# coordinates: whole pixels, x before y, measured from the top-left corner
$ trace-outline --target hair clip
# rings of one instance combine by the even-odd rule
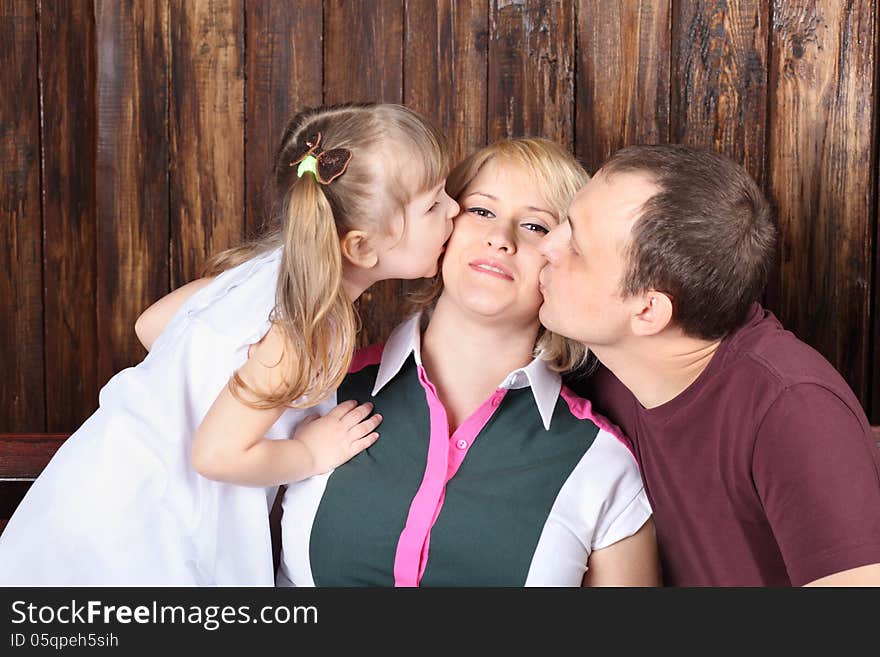
[[[340,148],[317,152],[321,139],[321,133],[317,132],[307,139],[301,148],[297,149],[297,156],[288,166],[298,165],[297,176],[301,177],[307,172],[312,173],[320,184],[329,184],[345,172],[353,154],[347,149]]]

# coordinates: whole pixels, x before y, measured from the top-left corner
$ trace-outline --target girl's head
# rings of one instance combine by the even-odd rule
[[[444,185],[449,166],[446,139],[434,126],[411,110],[399,105],[387,104],[338,106],[301,112],[287,125],[278,149],[274,170],[275,185],[282,198],[282,223],[286,223],[287,234],[286,245],[300,253],[302,245],[314,240],[310,225],[325,229],[305,269],[310,269],[337,254],[341,256],[340,265],[347,275],[368,285],[376,281],[391,278],[411,279],[434,275],[442,248],[451,231],[451,218],[458,210],[446,194]],[[317,133],[321,136],[319,150],[346,149],[353,154],[345,173],[326,185],[320,184],[312,174],[297,176],[297,167],[290,165],[303,149],[304,142]],[[324,221],[310,222],[308,214],[313,211]]]
[[[538,278],[545,261],[537,248],[547,232],[565,218],[570,201],[589,178],[572,154],[546,139],[520,138],[500,141],[472,154],[454,168],[448,177],[447,190],[459,202],[461,209],[443,259],[442,286],[436,285],[432,294],[421,297],[423,303],[442,294],[447,300],[480,315],[523,326],[539,326],[538,313],[542,300]],[[574,369],[585,360],[586,352],[581,345],[539,328],[536,352],[560,371]]]
[[[212,263],[215,272],[278,246],[283,246],[276,298],[274,322],[283,329],[298,366],[282,392],[265,399],[265,406],[295,403],[298,407],[314,404],[336,388],[347,371],[355,341],[356,324],[351,298],[379,279],[433,277],[458,207],[445,193],[445,179],[448,172],[448,148],[444,136],[426,120],[404,106],[388,104],[358,104],[305,110],[294,117],[284,130],[273,168],[277,208],[266,237],[254,244],[233,251]],[[321,135],[316,154],[334,149],[345,149],[352,155],[343,173],[325,185],[308,171],[299,175],[296,161],[316,135]],[[232,389],[246,385],[236,377]]]

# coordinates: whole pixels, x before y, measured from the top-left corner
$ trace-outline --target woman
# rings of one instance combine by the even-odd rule
[[[279,585],[493,585],[657,585],[660,581],[651,513],[634,458],[616,428],[591,411],[590,403],[562,386],[558,372],[583,362],[583,349],[543,330],[537,317],[542,298],[538,278],[543,262],[537,245],[558,221],[587,175],[569,154],[545,139],[517,139],[496,143],[470,156],[449,175],[447,189],[462,207],[445,252],[442,270],[443,288],[431,312],[416,316],[397,328],[385,344],[360,351],[336,398],[371,402],[383,418],[377,443],[332,472],[289,485],[285,491]]]

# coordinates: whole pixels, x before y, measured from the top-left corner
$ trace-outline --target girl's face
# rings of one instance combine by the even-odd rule
[[[455,220],[455,227],[447,246],[443,264],[444,295],[468,310],[487,317],[502,318],[509,321],[531,323],[536,322],[542,301],[538,279],[544,260],[538,248],[545,235],[559,222],[542,195],[538,184],[521,166],[492,159],[487,162],[459,197],[461,212]]]
[[[382,254],[383,278],[412,279],[432,277],[438,272],[438,262],[452,231],[452,220],[459,211],[459,205],[445,192],[445,179],[435,187],[414,197],[405,207],[402,235],[393,237],[393,245]]]

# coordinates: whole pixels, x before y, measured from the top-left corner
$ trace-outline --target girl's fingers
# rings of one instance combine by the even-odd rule
[[[339,420],[341,419],[358,406],[357,400],[347,400],[334,407],[327,415]]]
[[[353,429],[354,433],[359,436],[364,436],[377,428],[382,421],[383,417],[377,413],[354,426]]]
[[[373,403],[367,402],[350,410],[343,419],[343,422],[350,428],[355,426],[360,423],[369,416],[373,409]]]
[[[379,433],[375,432],[372,432],[367,435],[352,442],[351,446],[353,455],[361,452],[369,447],[376,442],[379,437]]]

